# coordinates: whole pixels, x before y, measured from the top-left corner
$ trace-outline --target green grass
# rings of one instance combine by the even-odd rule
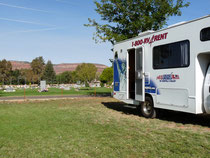
[[[25,95],[27,96],[31,96],[48,95],[94,95],[95,91],[95,88],[81,88],[81,89],[77,91],[73,88],[70,90],[63,90],[56,88],[50,88],[48,92],[38,92],[38,89],[26,89],[25,91]],[[3,92],[1,89],[0,93],[0,97],[17,96],[24,96],[24,90],[22,89],[17,89],[16,92]],[[112,90],[111,88],[107,88],[103,87],[104,88],[96,88],[96,94],[101,95],[99,94],[104,95],[102,94],[108,95],[108,94],[110,95]]]
[[[99,157],[103,158],[116,157],[130,157],[134,158],[145,157],[175,157],[191,157],[209,157],[210,153],[210,118],[201,116],[189,115],[166,114],[167,117],[163,116],[157,119],[146,119],[137,115],[135,109],[131,109],[111,98],[82,98],[78,99],[60,100],[55,101],[12,103],[4,103],[0,104],[0,157],[4,158],[7,157],[50,157]]]

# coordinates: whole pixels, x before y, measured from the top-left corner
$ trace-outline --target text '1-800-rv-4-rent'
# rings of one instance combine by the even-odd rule
[[[206,113],[210,114],[210,15],[192,21],[180,23],[158,31],[147,31],[140,34],[137,37],[114,44],[114,92],[113,94],[115,98],[129,104],[140,106],[140,109],[143,116],[150,118],[155,117],[156,113],[155,109],[157,108],[192,113],[197,114]]]

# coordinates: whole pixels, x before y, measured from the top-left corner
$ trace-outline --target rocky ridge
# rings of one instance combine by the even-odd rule
[[[59,74],[65,71],[75,71],[77,66],[83,63],[63,63],[61,64],[56,64],[53,66],[56,73],[57,74]],[[31,62],[19,61],[10,61],[12,65],[13,70],[18,69],[18,70],[23,69],[29,69],[31,68],[30,63]],[[101,64],[97,64],[93,63],[96,67],[97,68],[97,72],[100,72],[101,73],[104,69],[108,67],[108,66]]]

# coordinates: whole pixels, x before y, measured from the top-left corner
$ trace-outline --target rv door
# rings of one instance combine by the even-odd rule
[[[145,84],[144,67],[144,52],[142,47],[141,47],[135,50],[135,61],[136,59],[135,64],[136,62],[135,69],[135,100],[140,101],[145,101]]]

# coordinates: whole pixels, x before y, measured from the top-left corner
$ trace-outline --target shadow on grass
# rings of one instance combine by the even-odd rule
[[[90,90],[95,90],[92,88],[87,87],[85,88],[80,88],[79,90],[89,91]]]
[[[96,96],[99,97],[110,97],[111,95],[111,93],[109,92],[96,92]],[[95,92],[88,92],[87,94],[91,96],[95,96]]]
[[[201,115],[189,114],[190,113],[179,112],[167,110],[162,110],[158,109],[157,112],[157,119],[171,122],[180,123],[185,125],[186,124],[198,125],[206,127],[210,127],[210,115],[205,114]],[[128,115],[140,115],[140,113],[136,107],[120,102],[102,102],[103,105],[108,108],[111,109],[121,112]]]
[[[139,115],[139,113],[136,107],[134,106],[129,106],[129,105],[122,102],[102,102],[103,105],[108,108],[111,109],[121,112],[128,115]]]

